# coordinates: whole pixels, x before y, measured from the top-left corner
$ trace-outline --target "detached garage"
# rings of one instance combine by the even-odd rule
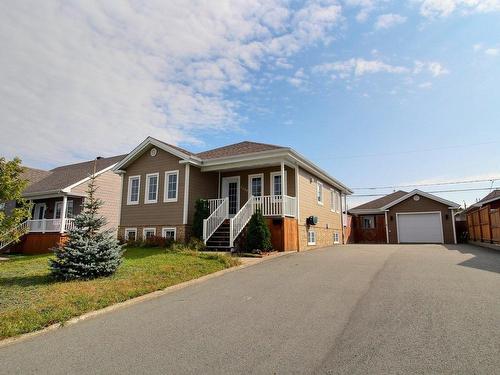
[[[349,210],[349,214],[353,215],[351,232],[355,243],[389,243],[393,244],[404,243],[456,243],[454,216],[455,211],[459,208],[458,204],[419,190],[415,190],[411,192],[398,191]]]

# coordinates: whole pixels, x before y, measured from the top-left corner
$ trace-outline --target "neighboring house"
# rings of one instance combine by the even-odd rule
[[[405,243],[445,243],[452,244],[457,243],[454,217],[456,211],[460,208],[458,204],[419,190],[413,190],[412,192],[398,191],[348,210],[353,216],[353,238],[355,243],[388,243],[392,244]]]
[[[108,223],[105,229],[117,230],[119,222],[120,195],[121,183],[120,177],[113,173],[112,169],[125,155],[104,158],[58,167],[48,171],[28,169],[26,173],[30,183],[23,193],[23,197],[33,202],[32,218],[22,224],[27,228],[28,232],[12,250],[30,254],[47,252],[51,248],[60,243],[65,238],[66,233],[73,223],[73,217],[80,213],[88,185],[89,177],[94,171],[95,165],[97,190],[96,196],[104,201],[101,214],[106,217]]]
[[[291,148],[252,142],[243,142],[222,147],[196,154],[153,138],[149,137],[113,168],[122,177],[123,185],[119,235],[127,240],[142,239],[151,236],[170,237],[179,241],[187,241],[190,236],[196,199],[209,200],[210,216],[205,222],[203,240],[210,246],[220,248],[232,248],[237,241],[253,213],[259,209],[265,217],[271,230],[273,247],[277,250],[295,250],[332,245],[343,241],[343,227],[342,202],[351,190]],[[309,219],[310,215],[318,218],[315,225]]]
[[[467,223],[469,238],[470,240],[475,241],[491,243],[500,243],[500,189],[495,189],[482,199],[469,207],[466,211]]]

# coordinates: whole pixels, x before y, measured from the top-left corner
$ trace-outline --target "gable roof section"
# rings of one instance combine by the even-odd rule
[[[500,200],[500,189],[496,189],[490,192],[490,193],[480,200],[472,205],[470,206],[473,207],[481,207],[486,204],[493,202],[497,200]]]
[[[408,193],[404,191],[400,190],[382,197],[366,203],[349,210],[349,212],[356,214],[367,213],[381,213],[393,206],[417,194],[440,203],[447,205],[448,207],[456,209],[460,207],[457,203],[438,197],[432,194],[421,191],[421,190],[416,189]]]
[[[96,171],[101,173],[106,170],[111,168],[118,162],[123,159],[125,155],[117,156],[99,159],[58,167],[48,171],[48,175],[36,182],[28,186],[28,188],[22,193],[26,196],[35,195],[42,193],[61,191],[76,184],[83,182],[93,173],[94,167],[94,161],[96,164]]]
[[[203,160],[222,158],[226,157],[237,156],[259,152],[282,149],[287,149],[285,147],[269,144],[253,142],[245,141],[238,143],[229,145],[221,147],[206,151],[196,154],[196,156]]]

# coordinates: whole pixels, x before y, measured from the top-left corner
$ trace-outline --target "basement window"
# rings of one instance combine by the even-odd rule
[[[315,231],[311,230],[309,230],[308,233],[308,245],[316,245],[316,236]]]

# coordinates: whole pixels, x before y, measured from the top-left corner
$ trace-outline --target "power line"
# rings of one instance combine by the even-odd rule
[[[477,191],[489,191],[495,188],[493,186],[489,188],[478,188],[462,189],[442,190],[428,191],[428,193],[445,193],[456,192]],[[354,194],[349,197],[373,197],[384,196],[388,194],[362,194],[356,195],[358,194]]]
[[[494,178],[484,179],[472,180],[454,181],[448,182],[424,183],[419,184],[397,185],[388,186],[366,187],[357,187],[352,189],[359,190],[368,190],[389,189],[404,188],[408,187],[431,186],[447,185],[462,184],[473,183],[486,182],[490,182],[493,184],[494,181],[500,180],[500,177],[496,177]]]

